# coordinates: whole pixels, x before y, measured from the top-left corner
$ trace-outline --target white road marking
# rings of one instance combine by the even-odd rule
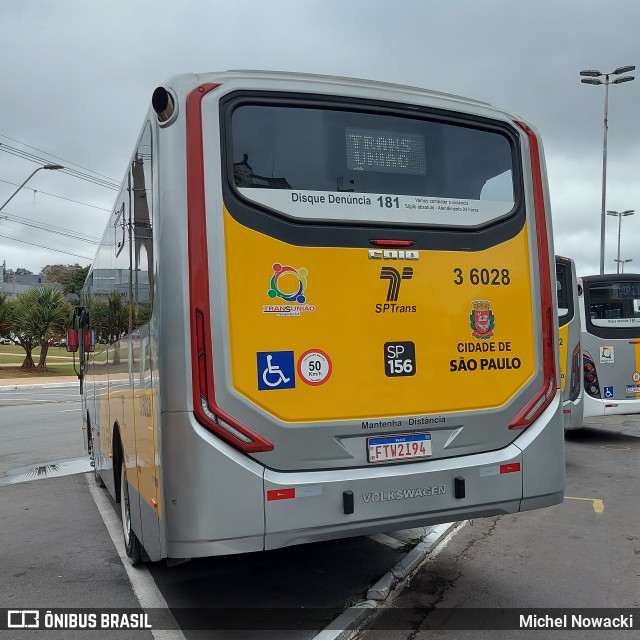
[[[147,568],[143,566],[134,568],[130,563],[125,553],[121,523],[105,494],[105,490],[98,487],[95,483],[91,473],[85,476],[91,494],[124,567],[138,601],[143,609],[151,608],[166,609],[168,617],[175,623],[176,630],[150,630],[155,640],[187,640],[169,610],[168,604],[159,590]]]

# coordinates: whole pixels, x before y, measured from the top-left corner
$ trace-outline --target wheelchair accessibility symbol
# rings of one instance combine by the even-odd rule
[[[604,387],[604,396],[606,399],[610,399],[614,397],[614,387],[612,386],[608,386]]]
[[[258,389],[261,390],[284,389],[295,388],[295,376],[294,351],[278,351],[276,352],[257,352],[257,361]]]

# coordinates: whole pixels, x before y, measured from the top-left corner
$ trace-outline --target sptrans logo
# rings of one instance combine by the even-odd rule
[[[291,266],[274,263],[272,267],[273,271],[267,293],[268,297],[275,300],[280,300],[288,304],[281,304],[263,305],[263,313],[268,313],[280,316],[298,316],[303,312],[312,312],[316,309],[314,305],[307,304],[307,299],[305,294],[307,287],[308,270],[303,267],[297,269]]]
[[[380,274],[380,280],[386,280],[389,282],[387,291],[386,304],[377,303],[375,309],[376,313],[384,313],[388,312],[395,313],[415,313],[418,308],[414,305],[403,305],[397,304],[401,284],[402,280],[411,280],[413,277],[413,267],[404,267],[401,272],[392,267],[382,266]]]

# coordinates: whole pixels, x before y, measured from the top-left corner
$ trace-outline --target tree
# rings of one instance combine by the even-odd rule
[[[73,269],[73,270],[64,280],[60,281],[63,286],[63,291],[67,294],[74,294],[79,296],[85,282],[90,266],[82,267],[76,264]]]
[[[8,298],[8,294],[0,291],[0,336],[8,336],[12,329],[11,314],[11,306]]]
[[[63,291],[45,286],[34,286],[24,294],[18,297],[18,309],[15,315],[15,325],[20,328],[20,336],[32,345],[39,344],[41,348],[39,361],[35,369],[39,371],[48,371],[46,364],[46,359],[50,343],[62,335],[70,321],[73,307],[65,300]],[[33,368],[33,360],[28,351],[31,367],[25,366],[29,364],[26,359],[21,368]]]
[[[19,268],[15,270],[9,269],[4,270],[4,275],[3,282],[11,282],[12,276],[17,275],[34,275],[31,271],[24,268]]]

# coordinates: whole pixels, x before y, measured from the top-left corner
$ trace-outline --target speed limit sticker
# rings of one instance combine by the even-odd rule
[[[324,351],[317,349],[305,351],[300,357],[297,364],[297,370],[300,377],[304,383],[314,386],[320,385],[327,381],[331,375],[332,371],[332,363],[330,358]]]

